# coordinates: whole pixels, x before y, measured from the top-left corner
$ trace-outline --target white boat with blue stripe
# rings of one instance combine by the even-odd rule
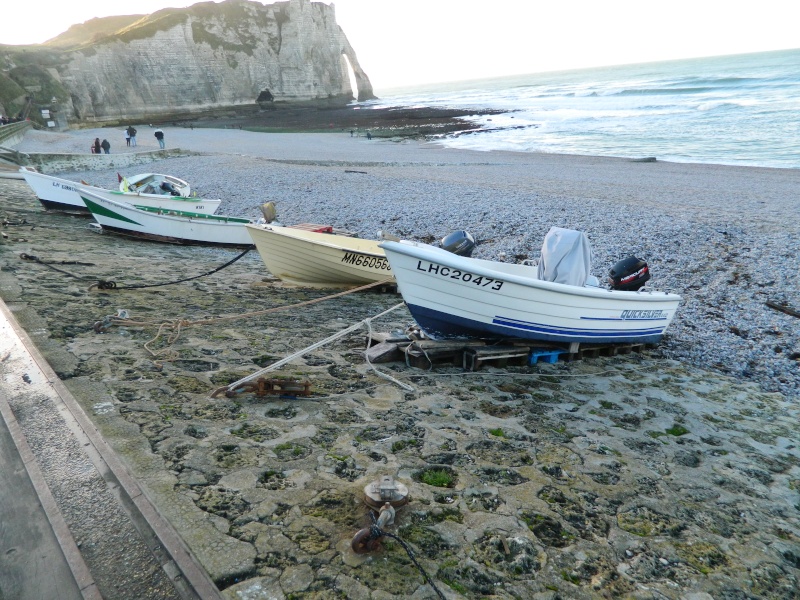
[[[572,285],[540,279],[538,266],[490,261],[461,256],[427,244],[405,241],[384,241],[380,245],[387,257],[401,293],[413,317],[426,334],[435,339],[480,338],[492,339],[511,338],[569,343],[658,343],[674,316],[681,299],[679,295],[651,290],[624,291],[601,288],[597,285]]]
[[[137,182],[162,177],[162,182],[171,183],[168,187],[163,189],[157,186],[148,185],[135,187],[137,191],[113,191],[44,174],[27,167],[21,167],[19,172],[31,188],[45,209],[87,214],[90,212],[81,197],[79,189],[84,189],[117,202],[127,203],[142,208],[154,208],[168,210],[188,211],[207,214],[214,214],[221,203],[221,199],[206,199],[169,194],[169,189],[175,190],[176,186],[171,184],[172,181],[178,182],[182,180],[164,175],[148,174],[134,176],[132,180]],[[188,192],[190,186],[187,185],[178,189]]]

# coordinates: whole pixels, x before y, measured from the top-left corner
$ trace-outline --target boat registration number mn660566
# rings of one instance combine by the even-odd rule
[[[387,259],[384,257],[378,257],[350,252],[346,252],[341,261],[344,263],[356,266],[361,266],[369,268],[374,268],[380,270],[390,270],[390,266]]]
[[[461,270],[419,260],[417,266],[417,270],[453,279],[471,283],[481,287],[486,287],[496,291],[502,288],[503,282],[489,277],[477,275]]]

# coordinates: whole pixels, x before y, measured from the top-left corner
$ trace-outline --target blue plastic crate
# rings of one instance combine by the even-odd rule
[[[557,363],[559,355],[565,353],[567,350],[547,348],[548,349],[533,349],[530,351],[528,364],[533,365],[540,361],[551,364]]]

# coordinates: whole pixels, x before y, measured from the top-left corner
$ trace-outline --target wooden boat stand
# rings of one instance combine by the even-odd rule
[[[367,352],[367,358],[372,363],[398,362],[404,360],[409,366],[430,370],[435,365],[459,366],[468,371],[476,371],[487,365],[498,367],[513,366],[530,366],[541,362],[553,364],[561,360],[569,362],[584,359],[640,352],[654,345],[641,343],[597,344],[562,344],[513,339],[491,344],[478,340],[447,340],[413,339],[400,333],[374,333],[367,341],[370,346]]]

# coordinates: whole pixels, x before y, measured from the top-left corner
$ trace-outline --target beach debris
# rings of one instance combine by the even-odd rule
[[[765,304],[772,309],[780,311],[795,317],[800,318],[800,312],[790,307],[786,304],[777,302],[776,301],[768,300]]]
[[[223,388],[216,390],[212,395],[213,398],[223,389],[225,390],[224,395],[229,398],[244,393],[252,393],[261,397],[270,395],[285,398],[295,398],[298,396],[306,397],[311,396],[311,383],[308,381],[301,381],[297,379],[265,378],[261,377],[253,381],[248,381],[233,389]]]

